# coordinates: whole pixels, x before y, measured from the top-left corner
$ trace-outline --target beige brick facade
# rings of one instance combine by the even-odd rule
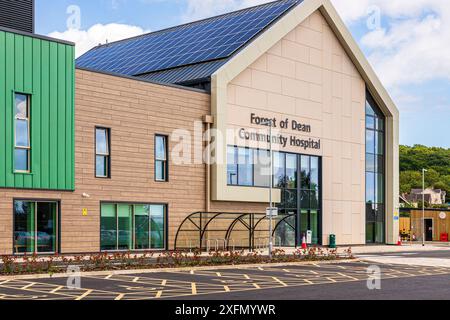
[[[201,121],[203,116],[210,113],[210,98],[208,94],[153,84],[86,71],[76,70],[76,192],[63,192],[20,190],[0,190],[0,254],[11,254],[13,245],[13,199],[59,200],[61,204],[61,253],[98,252],[100,248],[100,201],[106,201],[140,203],[168,203],[169,234],[169,243],[172,247],[176,231],[182,220],[190,213],[205,210],[205,165],[175,165],[170,162],[170,181],[166,183],[154,182],[154,134],[172,135],[173,130],[182,129],[194,132],[194,121]],[[95,179],[95,126],[111,128],[111,179]],[[83,208],[88,209],[88,216],[83,216],[82,212]],[[90,198],[83,198],[84,193],[88,194]]]
[[[227,127],[237,130],[244,127],[254,131],[262,128],[257,125],[249,123],[252,112],[261,117],[296,120],[311,127],[311,133],[297,133],[290,127],[278,131],[288,137],[294,135],[302,139],[321,139],[321,150],[305,150],[288,144],[282,151],[322,156],[323,228],[323,242],[326,243],[330,234],[338,234],[338,244],[365,244],[365,83],[321,13],[317,11],[297,27],[228,84]],[[254,147],[265,147],[259,142],[242,140],[236,135],[233,144]]]

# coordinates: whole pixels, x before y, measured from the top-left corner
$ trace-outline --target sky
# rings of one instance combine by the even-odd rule
[[[450,148],[450,7],[447,0],[331,0],[400,110],[400,143],[407,145],[421,144],[431,146]],[[265,0],[57,0],[36,0],[36,32],[42,34],[77,42],[77,56],[101,43],[109,42],[220,14],[271,1]]]

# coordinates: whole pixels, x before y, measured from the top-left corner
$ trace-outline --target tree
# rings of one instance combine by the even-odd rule
[[[422,168],[428,169],[425,178],[426,187],[432,187],[443,190],[450,194],[450,149],[432,147],[428,147],[421,145],[414,145],[413,147],[407,146],[400,146],[400,193],[408,193],[412,188],[422,188]]]

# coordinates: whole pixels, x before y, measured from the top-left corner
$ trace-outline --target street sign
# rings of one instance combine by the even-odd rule
[[[312,244],[312,238],[313,232],[310,230],[307,231],[306,242],[308,244]]]
[[[82,215],[84,216],[88,216],[88,209],[84,208],[82,210]]]
[[[271,208],[270,207],[266,209],[266,216],[269,217],[277,217],[278,215],[278,208],[275,207]]]

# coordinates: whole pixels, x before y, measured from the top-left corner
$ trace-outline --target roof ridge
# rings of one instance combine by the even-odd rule
[[[287,2],[298,3],[302,0],[275,0],[268,2],[262,4],[244,8],[237,10],[225,13],[219,15],[201,19],[169,27],[135,36],[107,43],[98,45],[89,50],[88,52],[92,50],[98,49],[103,47],[107,47],[117,43],[124,42],[156,34],[164,33],[165,32],[184,27],[219,18],[227,16],[245,11],[249,11],[260,7],[267,6],[280,2]]]

